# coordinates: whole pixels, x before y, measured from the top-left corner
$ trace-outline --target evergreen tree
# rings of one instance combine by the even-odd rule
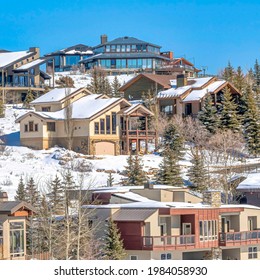
[[[241,67],[240,66],[237,68],[237,72],[236,70],[233,83],[234,85],[238,90],[241,94],[243,94],[246,84],[245,80],[245,76],[244,75]]]
[[[51,183],[51,189],[49,195],[49,206],[51,207],[53,215],[54,214],[59,214],[63,212],[64,208],[64,190],[63,190],[61,181],[57,175],[57,173],[54,179]]]
[[[245,115],[248,109],[248,97],[251,92],[252,95],[252,91],[251,86],[247,85],[246,86],[244,92],[240,98],[239,99],[237,110],[238,112],[238,117],[240,120],[242,125],[244,125],[244,123]]]
[[[115,97],[120,97],[119,89],[121,86],[121,85],[117,77],[118,76],[115,76],[113,81],[112,84],[112,96]]]
[[[207,177],[206,173],[207,173],[201,153],[199,151],[196,147],[192,153],[192,161],[191,159],[192,166],[188,169],[188,173],[187,174],[191,183],[192,183],[192,187],[194,187],[197,191],[202,192],[207,189]]]
[[[145,180],[145,175],[143,170],[143,166],[141,160],[138,155],[135,155],[134,158],[131,154],[127,159],[127,164],[128,164],[125,168],[125,170],[127,178],[126,182],[123,184],[131,186],[142,185],[144,185],[143,184]]]
[[[254,66],[254,74],[255,86],[258,87],[260,86],[260,66],[257,59],[256,60]]]
[[[35,207],[39,207],[40,203],[40,197],[39,192],[36,185],[35,184],[33,177],[31,177],[27,183],[25,188],[25,192],[26,196],[25,197],[25,201],[29,203],[33,206]]]
[[[183,153],[184,139],[180,132],[179,132],[175,124],[170,123],[165,129],[163,135],[163,145],[165,150],[169,150],[173,152],[178,157],[176,158],[180,159],[183,157]]]
[[[110,260],[120,260],[124,259],[125,255],[125,251],[121,237],[121,235],[117,226],[111,219],[110,220],[109,218],[107,231],[105,239],[105,257]]]
[[[244,134],[246,141],[248,149],[251,154],[256,156],[260,154],[260,121],[259,110],[256,104],[252,91],[248,91],[247,104],[247,111],[245,112],[244,119]]]
[[[233,83],[233,81],[235,73],[234,69],[230,62],[229,60],[227,67],[226,66],[222,74],[222,78],[227,81]]]
[[[110,173],[109,171],[109,175],[107,181],[107,185],[108,187],[112,187],[114,182],[114,178],[111,171]]]
[[[172,185],[170,186],[182,187],[183,185],[183,180],[180,174],[181,174],[180,170],[180,166],[178,163],[178,159],[177,155],[171,150],[169,149],[165,151],[163,159],[160,165],[159,166],[159,170],[157,176],[157,181],[159,184]]]
[[[26,194],[25,185],[23,181],[23,179],[24,178],[20,177],[20,182],[19,180],[18,188],[16,192],[15,200],[20,201],[25,201],[26,199]]]
[[[210,133],[215,133],[219,127],[219,118],[218,116],[216,107],[212,104],[212,100],[211,95],[208,95],[204,101],[203,107],[201,111],[199,112],[198,117],[198,118],[200,121]]]
[[[219,126],[223,129],[229,129],[233,131],[234,132],[239,132],[240,130],[240,123],[237,114],[237,105],[232,98],[232,96],[229,89],[226,87],[224,90],[223,100],[222,102],[222,106],[220,114],[220,118],[221,126]]]
[[[24,103],[24,104],[26,108],[30,108],[30,102],[32,102],[35,98],[35,97],[32,91],[30,90],[32,89],[29,89],[26,96]]]

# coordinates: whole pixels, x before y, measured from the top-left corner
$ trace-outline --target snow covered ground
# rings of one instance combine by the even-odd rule
[[[63,76],[67,76],[71,77],[74,81],[74,85],[76,88],[85,87],[89,84],[91,83],[91,75],[89,74],[84,74],[75,72],[71,71],[73,72],[56,72],[54,76],[54,80],[56,81],[57,80],[61,77]],[[123,85],[135,76],[134,74],[123,74],[121,75],[117,75],[118,80],[121,85]],[[109,82],[112,84],[113,80],[114,80],[115,76],[107,76]],[[52,85],[52,80],[51,83]]]

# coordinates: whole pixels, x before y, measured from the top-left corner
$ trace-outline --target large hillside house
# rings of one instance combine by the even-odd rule
[[[249,205],[221,205],[221,194],[217,191],[211,191],[205,192],[201,201],[194,201],[194,195],[190,194],[185,201],[179,199],[184,190],[166,186],[149,186],[148,188],[136,190],[122,191],[108,190],[110,189],[96,191],[96,197],[100,199],[100,203],[95,205],[87,205],[82,207],[91,210],[94,221],[104,220],[103,227],[100,231],[101,237],[105,229],[106,221],[112,219],[119,229],[126,253],[126,259],[133,260],[175,260],[230,259],[237,260],[260,259],[260,208]]]
[[[8,197],[6,192],[0,192],[0,260],[19,260],[26,259],[27,252],[26,251],[27,238],[26,237],[26,228],[28,220],[28,217],[32,215],[35,211],[32,206],[27,203],[19,201],[8,201]]]
[[[108,39],[106,35],[101,35],[101,43],[93,48],[94,55],[80,61],[82,63],[85,65],[86,69],[90,69],[96,66],[102,67],[111,73],[122,73],[144,71],[152,72],[164,63],[170,61],[170,58],[166,55],[162,55],[160,51],[161,47],[152,43],[146,42],[133,37],[128,37],[128,36],[117,38],[111,41],[106,40]]]
[[[198,113],[202,108],[204,99],[210,94],[212,98],[212,103],[218,108],[222,101],[223,95],[223,89],[228,88],[234,97],[234,98],[238,98],[241,94],[232,84],[224,80],[220,80],[215,77],[191,78],[187,78],[182,74],[178,75],[176,80],[171,82],[172,88],[166,90],[160,91],[157,95],[157,100],[160,112],[164,113],[169,116],[178,115],[185,116],[189,116],[196,117]]]
[[[175,74],[171,75],[160,75],[149,73],[140,73],[131,79],[122,86],[119,88],[119,92],[121,92],[124,97],[128,100],[142,100],[145,96],[147,97],[150,93],[150,97],[156,97],[156,96],[158,92],[172,88],[172,81],[173,83],[176,79],[176,75]]]
[[[46,63],[46,59],[40,58],[40,52],[39,48],[33,47],[26,51],[21,51],[13,52],[2,50],[0,52],[0,87],[1,97],[4,103],[17,103],[23,101],[30,90],[37,95],[38,94],[44,92],[45,81],[51,79],[51,77],[42,71],[40,69],[40,65]]]
[[[15,120],[20,123],[20,144],[37,149],[47,149],[56,145],[69,148],[69,145],[75,151],[92,155],[112,155],[127,154],[140,151],[147,152],[149,143],[155,141],[156,137],[155,131],[149,130],[148,123],[148,118],[153,116],[153,113],[140,104],[133,105],[123,98],[109,98],[105,95],[101,94],[92,94],[85,88],[78,89],[72,88],[55,89],[43,95],[31,103],[35,110],[27,113]],[[70,130],[67,129],[70,125]]]
[[[82,60],[88,58],[88,57],[93,55],[93,53],[92,48],[86,45],[82,44],[78,44],[73,46],[69,47],[44,55],[47,58],[51,58],[51,60],[48,60],[47,67],[47,71],[48,73],[52,73],[54,67],[54,72],[58,72],[69,71],[73,70],[73,67],[77,67],[80,60]],[[54,66],[53,63],[53,58],[54,60]]]

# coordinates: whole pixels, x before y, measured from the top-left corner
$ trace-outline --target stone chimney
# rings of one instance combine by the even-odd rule
[[[7,192],[0,192],[0,202],[3,202],[8,201],[8,197]]]
[[[40,55],[40,51],[39,47],[30,47],[29,50],[29,52],[35,53],[37,59]]]
[[[213,207],[217,208],[221,206],[221,193],[222,192],[213,190],[211,191],[204,191],[203,196],[203,203],[206,204],[211,205],[209,206]]]
[[[100,36],[101,40],[101,44],[103,44],[107,43],[107,40],[108,38],[106,34],[104,34]]]
[[[187,85],[187,77],[183,74],[178,74],[177,77],[177,88],[182,87]]]

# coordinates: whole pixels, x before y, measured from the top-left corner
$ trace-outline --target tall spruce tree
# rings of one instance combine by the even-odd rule
[[[244,75],[241,67],[239,65],[235,73],[233,81],[234,86],[236,87],[241,94],[243,94],[246,84],[245,80],[245,76]]]
[[[40,204],[40,195],[37,187],[34,181],[33,177],[31,177],[27,183],[25,187],[25,191],[26,195],[25,200],[33,206],[37,208]]]
[[[143,169],[143,165],[141,160],[139,156],[137,155],[134,156],[130,155],[127,159],[127,165],[125,168],[127,179],[124,184],[127,185],[131,186],[131,185],[135,186],[139,185],[143,185],[145,181],[145,175]]]
[[[26,108],[30,108],[30,102],[32,102],[35,98],[35,97],[31,89],[29,89],[26,95],[26,97],[24,101],[24,104]]]
[[[121,86],[121,85],[117,77],[118,76],[115,76],[112,83],[112,96],[115,97],[120,97],[119,89]]]
[[[114,178],[112,174],[112,172],[109,172],[108,178],[107,181],[107,185],[108,187],[112,187],[114,182]]]
[[[165,128],[163,135],[163,145],[165,150],[169,151],[169,150],[173,152],[177,157],[178,159],[182,159],[184,152],[183,153],[184,147],[184,138],[181,134],[177,128],[177,126],[171,123]]]
[[[211,95],[208,95],[204,101],[203,107],[201,111],[199,112],[198,117],[199,120],[205,127],[209,132],[214,134],[217,130],[219,128],[219,124],[220,122],[216,107],[212,104],[212,100]]]
[[[120,260],[124,259],[125,255],[125,251],[121,237],[121,235],[117,226],[111,219],[110,220],[109,218],[107,231],[105,239],[105,250],[104,255],[105,253],[105,258],[111,260]]]
[[[20,179],[16,193],[15,200],[20,201],[25,201],[26,199],[26,194],[25,185],[23,181],[23,179],[21,176]]]
[[[245,112],[244,119],[244,134],[248,149],[251,154],[256,156],[260,154],[260,116],[259,114],[260,112],[256,104],[252,91],[248,91],[247,102],[247,111]]]
[[[51,183],[50,188],[50,192],[48,196],[49,198],[49,206],[51,207],[53,215],[54,214],[61,214],[64,210],[64,189],[62,188],[62,184],[61,180],[58,176],[57,173],[54,179]]]
[[[229,82],[233,83],[234,75],[235,75],[235,71],[233,67],[230,62],[231,61],[229,61],[227,66],[224,69],[222,73],[222,78]]]
[[[204,165],[203,157],[202,156],[198,148],[196,148],[192,150],[192,157],[191,161],[192,165],[188,170],[187,176],[188,176],[191,183],[192,183],[192,187],[194,187],[197,191],[202,192],[206,190],[207,188],[207,171]]]
[[[159,169],[157,175],[157,181],[159,184],[172,185],[170,186],[182,187],[183,185],[183,180],[181,176],[180,166],[178,162],[178,156],[172,150],[168,149],[167,149],[164,154],[163,159],[160,165],[159,164]]]
[[[237,104],[235,102],[232,97],[232,96],[228,87],[227,86],[224,90],[222,105],[221,111],[220,114],[220,128],[223,129],[229,129],[233,131],[234,132],[239,132],[241,129],[240,122],[238,118]]]

